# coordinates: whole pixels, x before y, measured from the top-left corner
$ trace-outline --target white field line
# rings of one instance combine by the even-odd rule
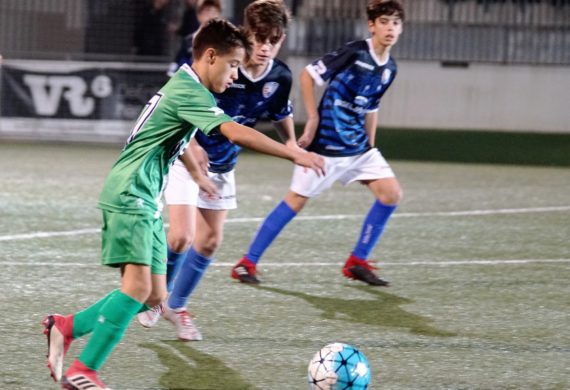
[[[559,212],[570,211],[570,206],[555,206],[551,207],[523,208],[501,209],[475,210],[440,212],[436,212],[396,213],[392,218],[431,217],[483,216],[505,214],[543,213],[546,212]],[[64,236],[73,236],[98,233],[100,232],[100,228],[89,228],[76,230],[57,232],[36,232],[24,234],[8,235],[0,236],[0,241],[9,241],[39,238],[46,238]],[[322,220],[363,219],[364,215],[345,215],[340,214],[336,215],[298,216],[295,220],[307,221]],[[241,223],[260,222],[266,217],[249,217],[247,218],[228,218],[225,223]]]
[[[403,212],[394,214],[392,218],[429,217],[429,216],[444,217],[469,216],[480,216],[506,214],[538,213],[545,212],[570,211],[570,206],[555,206],[553,207],[525,208],[501,209],[477,210],[456,211],[446,212],[423,212],[407,213]],[[295,220],[331,220],[354,219],[363,219],[365,215],[341,215],[303,216],[295,217]],[[226,223],[257,222],[262,221],[265,217],[261,218],[240,218],[228,219]]]
[[[518,259],[474,260],[440,261],[427,260],[423,261],[407,261],[399,263],[393,262],[382,262],[378,264],[384,267],[391,267],[430,266],[443,267],[481,265],[489,265],[493,266],[504,265],[537,264],[570,264],[570,258],[566,259]],[[26,267],[30,266],[53,267],[71,267],[88,268],[101,267],[100,263],[95,261],[91,263],[59,262],[26,262],[0,261],[0,266],[22,266]],[[333,267],[342,266],[344,262],[294,262],[272,263],[263,262],[259,268],[286,268],[301,267],[305,268],[310,267]],[[235,263],[212,262],[210,267],[233,267]]]

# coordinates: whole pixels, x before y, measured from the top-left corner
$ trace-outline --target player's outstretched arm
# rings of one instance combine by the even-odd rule
[[[296,164],[302,166],[312,169],[320,176],[325,174],[324,169],[324,159],[320,156],[314,153],[307,152],[303,150],[290,148],[273,140],[261,133],[253,129],[234,122],[226,122],[220,125],[220,132],[232,142],[244,147],[266,154],[290,160]]]

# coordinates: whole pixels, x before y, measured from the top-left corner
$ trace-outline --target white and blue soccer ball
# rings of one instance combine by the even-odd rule
[[[365,355],[356,348],[350,345],[342,343],[332,343],[324,347],[315,354],[311,360],[308,367],[308,382],[310,390],[362,390],[369,389],[371,378],[371,373],[368,361]]]

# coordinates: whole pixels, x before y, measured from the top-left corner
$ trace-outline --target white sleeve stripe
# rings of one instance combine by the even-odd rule
[[[312,64],[310,64],[305,67],[305,68],[313,79],[317,85],[321,86],[325,84],[325,82],[321,77],[315,70]]]

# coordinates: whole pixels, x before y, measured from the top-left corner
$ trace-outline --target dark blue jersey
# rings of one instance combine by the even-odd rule
[[[177,66],[177,68],[181,66],[186,63],[186,64],[191,65],[192,63],[192,45],[193,41],[194,33],[193,33],[186,36],[182,39],[181,44],[177,52],[175,57],[174,62]]]
[[[220,108],[236,122],[253,128],[259,119],[267,119],[273,121],[279,121],[292,114],[292,108],[289,98],[292,81],[291,72],[287,66],[277,58],[269,63],[266,72],[254,80],[241,66],[239,69],[238,78],[223,94],[214,94]],[[195,140],[207,151],[211,172],[221,173],[230,171],[236,166],[238,153],[242,150],[239,146],[232,143],[220,133],[219,129],[211,132],[207,136],[198,130]]]
[[[371,148],[365,129],[365,117],[367,113],[377,111],[381,98],[396,76],[397,68],[395,61],[391,57],[383,65],[373,51],[371,39],[358,41],[350,42],[338,50],[330,53],[315,61],[306,68],[317,84],[322,85],[329,79],[329,84],[325,90],[319,106],[320,121],[313,141],[308,149],[317,153],[328,156],[350,156],[364,153]]]

